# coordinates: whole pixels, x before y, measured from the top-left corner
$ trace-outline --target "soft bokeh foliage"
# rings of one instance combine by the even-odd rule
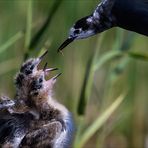
[[[13,79],[20,66],[22,63],[26,53],[31,57],[35,57],[46,47],[49,51],[48,55],[42,64],[44,64],[47,60],[49,67],[58,67],[63,75],[59,78],[55,88],[55,97],[69,109],[73,114],[76,124],[76,134],[73,147],[98,148],[137,148],[148,147],[148,122],[147,118],[148,92],[148,38],[144,36],[124,30],[118,28],[114,28],[90,38],[83,40],[76,41],[64,49],[64,56],[57,53],[57,48],[66,38],[70,27],[76,20],[91,13],[98,3],[98,0],[12,0],[1,0],[0,3],[0,61],[0,95],[6,94],[12,98],[15,96],[15,88],[13,83]],[[52,18],[44,29],[44,32],[40,36],[39,40],[36,39],[33,46],[29,49],[31,40],[44,24],[48,17]],[[52,9],[56,10],[51,12]]]

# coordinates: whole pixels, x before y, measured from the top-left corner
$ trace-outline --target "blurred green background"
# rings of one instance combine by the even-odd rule
[[[148,38],[144,36],[131,32],[117,28],[114,28],[90,38],[83,40],[75,41],[64,49],[64,56],[57,53],[57,49],[62,42],[68,37],[68,31],[76,20],[91,13],[98,3],[98,0],[0,0],[0,80],[0,94],[13,98],[15,94],[15,87],[13,83],[14,77],[25,58],[36,57],[44,48],[48,49],[48,55],[44,61],[43,65],[47,60],[49,67],[58,67],[62,73],[62,75],[58,80],[55,87],[55,97],[71,111],[74,117],[76,126],[75,139],[73,143],[73,148],[144,148],[148,148],[148,108],[148,90]]]

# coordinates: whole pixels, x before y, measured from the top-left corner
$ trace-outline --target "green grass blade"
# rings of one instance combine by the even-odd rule
[[[31,0],[29,0],[28,3],[27,19],[26,25],[26,29],[25,42],[25,49],[28,49],[28,47],[30,43],[31,39],[31,35],[32,23],[32,5],[33,1]]]
[[[28,50],[31,41],[31,37],[32,23],[32,9],[33,1],[31,0],[29,0],[28,3],[27,17],[26,26],[25,42],[25,46],[24,44],[25,49],[24,60],[26,60],[28,58],[29,54],[29,48]]]
[[[55,1],[52,8],[50,9],[49,14],[47,18],[41,27],[31,40],[29,47],[29,50],[32,50],[35,46],[36,48],[36,46],[42,38],[44,34],[48,28],[50,24],[53,17],[61,4],[63,0],[58,1],[60,0],[55,0]]]
[[[86,71],[85,73],[84,80],[82,85],[81,92],[78,105],[78,110],[77,108],[78,115],[84,115],[87,103],[91,93],[91,89],[93,84],[94,72],[96,71],[93,71],[93,66],[96,59],[98,55],[98,53],[100,49],[104,36],[103,34],[98,40],[96,47],[96,48],[90,57],[87,63]]]
[[[95,71],[99,69],[100,68],[102,67],[100,66],[104,66],[102,65],[109,61],[115,58],[123,55],[123,52],[116,50],[110,50],[112,51],[107,51],[107,53],[106,53],[102,56],[101,57],[98,61],[97,60],[93,67],[94,72]]]
[[[124,99],[125,98],[125,94],[120,95],[112,104],[111,104],[107,110],[102,113],[103,114],[99,116],[93,124],[89,127],[88,128],[81,137],[83,138],[79,139],[79,143],[77,143],[77,148],[82,148],[87,141],[88,140],[94,135],[96,131],[100,129],[109,118],[113,112],[117,109]]]
[[[19,66],[20,61],[19,63],[20,59],[18,58],[13,58],[15,59],[11,59],[0,63],[0,69],[1,67],[0,74],[1,75],[5,74],[13,70],[18,68]]]
[[[87,103],[89,97],[91,92],[91,88],[93,81],[93,77],[94,73],[92,71],[92,66],[93,58],[93,54],[88,61],[85,74],[83,83],[82,87],[79,101],[78,106],[78,115],[84,115]]]
[[[7,41],[2,45],[0,47],[0,54],[5,51],[12,45],[21,38],[22,38],[24,34],[23,31],[21,31],[17,33]]]
[[[132,52],[128,52],[128,56],[135,59],[140,60],[148,61],[148,54],[146,53],[138,52],[134,52],[130,51]]]

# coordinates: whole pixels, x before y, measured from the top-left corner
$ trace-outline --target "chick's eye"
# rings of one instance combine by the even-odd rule
[[[33,70],[34,69],[34,65],[33,64],[30,68],[30,70]]]
[[[42,83],[43,81],[43,77],[40,77],[39,79],[39,83]]]

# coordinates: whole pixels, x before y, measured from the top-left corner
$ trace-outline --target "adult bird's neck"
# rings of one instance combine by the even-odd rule
[[[113,6],[112,10],[112,14],[115,16],[117,25],[118,26],[125,29],[132,31],[148,36],[148,0],[116,0]]]
[[[103,2],[98,5],[93,13],[92,18],[93,16],[94,21],[93,21],[97,31],[97,33],[99,33],[106,30],[111,28],[115,26],[116,26],[116,20],[114,16],[111,11],[113,7],[115,0],[104,0],[104,2]]]

